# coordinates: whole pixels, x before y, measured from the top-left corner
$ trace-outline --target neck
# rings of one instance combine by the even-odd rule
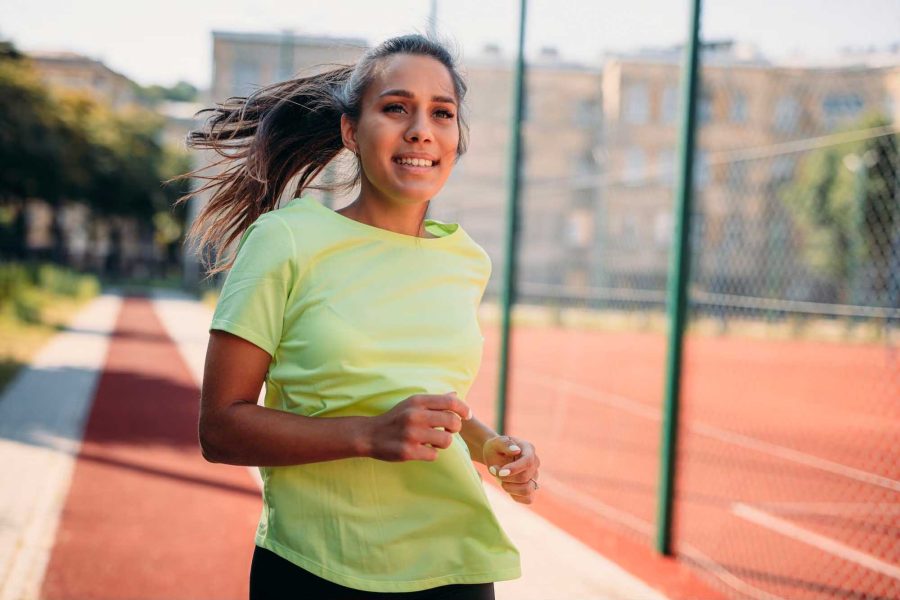
[[[338,211],[342,215],[369,225],[397,233],[418,237],[435,237],[425,232],[423,219],[429,202],[407,204],[395,201],[366,189],[368,186],[364,183],[357,198],[349,205]]]

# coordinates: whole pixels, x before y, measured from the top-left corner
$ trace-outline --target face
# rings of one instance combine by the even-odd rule
[[[459,142],[459,130],[457,116],[457,101],[450,73],[442,63],[430,57],[409,55],[394,55],[382,61],[371,84],[363,95],[361,113],[357,123],[352,123],[346,116],[342,116],[342,133],[345,145],[359,154],[362,170],[362,193],[374,193],[389,201],[404,204],[418,204],[429,200],[438,193],[451,173]]]

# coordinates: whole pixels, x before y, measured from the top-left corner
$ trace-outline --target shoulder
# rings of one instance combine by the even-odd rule
[[[234,252],[234,262],[230,270],[230,279],[255,278],[271,278],[290,281],[296,277],[298,269],[296,264],[297,246],[294,234],[283,217],[279,214],[280,210],[275,210],[263,214],[250,224],[241,236]]]
[[[445,223],[437,221],[444,226],[454,228],[453,235],[455,242],[451,246],[453,253],[464,258],[466,263],[473,265],[480,275],[486,279],[490,277],[492,270],[492,262],[488,253],[464,228],[460,223]]]
[[[238,256],[251,252],[280,255],[293,255],[295,251],[295,243],[293,233],[277,210],[265,213],[257,218],[246,230],[241,237],[237,250]]]

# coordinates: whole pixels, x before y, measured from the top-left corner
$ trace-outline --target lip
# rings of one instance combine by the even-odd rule
[[[417,166],[402,164],[396,162],[393,160],[391,161],[394,166],[402,171],[412,174],[427,174],[435,170],[438,165],[434,163],[431,167],[423,166]]]
[[[439,158],[429,154],[425,153],[401,153],[392,157],[392,162],[397,159],[404,158],[409,158],[424,159],[432,161],[433,166],[437,166],[440,162]]]

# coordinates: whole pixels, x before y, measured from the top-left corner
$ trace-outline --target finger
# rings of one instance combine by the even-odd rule
[[[529,483],[514,483],[505,481],[501,483],[501,487],[506,491],[512,495],[519,496],[531,496],[534,491],[533,486]]]
[[[445,410],[454,412],[463,420],[469,420],[474,416],[472,410],[468,405],[458,398],[455,392],[441,395],[423,395],[423,406],[428,409],[441,411]]]
[[[498,467],[498,470],[508,470],[510,474],[518,473],[531,468],[537,469],[539,465],[536,455],[529,453],[525,456],[523,456],[512,462]]]
[[[491,440],[491,446],[505,456],[512,458],[518,456],[521,452],[521,448],[511,437],[503,435],[505,436],[497,436]]]
[[[431,428],[441,427],[446,431],[453,433],[459,432],[462,427],[462,421],[458,414],[451,411],[434,411],[428,410],[427,421]]]
[[[421,443],[429,445],[435,448],[446,449],[452,444],[452,435],[447,432],[434,429],[429,429],[424,432]]]

